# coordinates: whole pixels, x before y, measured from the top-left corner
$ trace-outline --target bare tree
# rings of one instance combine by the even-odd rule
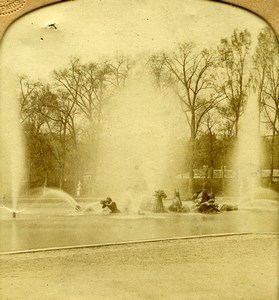
[[[44,98],[43,104],[44,111],[41,111],[42,116],[45,117],[47,128],[48,136],[52,141],[56,140],[53,151],[57,160],[59,164],[59,185],[60,189],[63,189],[65,178],[65,173],[67,158],[67,156],[75,154],[74,159],[75,168],[74,169],[75,173],[77,172],[78,164],[77,145],[76,126],[75,117],[76,119],[77,109],[75,103],[69,100],[68,93],[63,91],[58,90],[53,94],[52,101],[48,98]],[[77,178],[75,178],[75,182],[77,182]]]
[[[62,70],[54,71],[54,77],[56,82],[56,86],[67,94],[67,99],[72,102],[73,105],[77,107],[81,118],[83,118],[88,121],[90,135],[89,147],[91,148],[89,160],[89,170],[93,177],[93,181],[95,180],[97,167],[99,142],[104,106],[107,105],[109,99],[114,95],[115,91],[124,85],[131,65],[129,60],[124,57],[119,57],[114,61],[106,61],[102,63],[81,63],[79,59],[75,58],[71,60],[69,66]]]
[[[250,79],[249,64],[249,55],[251,44],[251,35],[247,30],[239,31],[235,29],[230,38],[222,38],[218,48],[219,56],[219,85],[227,101],[224,104],[220,109],[223,116],[225,116],[233,130],[235,136],[238,136],[239,126],[239,121],[242,114],[247,99],[249,86],[251,78]]]
[[[217,134],[218,130],[218,125],[220,120],[218,115],[215,110],[211,110],[211,111],[207,113],[202,123],[203,127],[204,127],[204,131],[208,141],[208,147],[207,151],[208,157],[208,173],[209,183],[212,193],[213,183],[213,179],[215,164],[217,159],[220,154],[220,144],[218,144]]]
[[[270,182],[273,181],[274,157],[275,153],[274,144],[275,146],[275,138],[279,133],[279,49],[276,37],[270,28],[266,27],[260,33],[258,37],[258,42],[255,53],[253,57],[254,61],[254,81],[258,96],[258,98],[263,116],[263,121],[267,126],[271,134],[270,168]]]
[[[21,123],[23,124],[31,119],[34,121],[34,119],[36,108],[36,104],[42,87],[42,83],[38,82],[34,82],[30,80],[27,76],[20,76],[19,78],[20,94],[19,98],[20,104],[21,119]],[[36,125],[37,130],[39,130],[41,125],[42,125],[42,120],[36,120],[38,121]]]
[[[113,86],[111,87],[119,88],[124,87],[128,74],[130,70],[134,64],[134,62],[125,56],[123,55],[117,55],[112,61],[108,61],[105,63],[111,71],[110,75],[112,75],[106,80]]]
[[[29,156],[28,162],[29,168],[29,179],[33,176],[33,171],[36,172],[35,168],[35,164],[39,165],[43,173],[44,181],[47,183],[50,163],[48,160],[50,155],[55,156],[55,150],[51,145],[51,143],[47,142],[46,134],[54,125],[48,121],[53,117],[54,112],[55,111],[48,106],[56,100],[56,96],[50,91],[50,87],[40,82],[32,82],[26,77],[20,77],[20,88],[21,120],[27,140],[27,144]],[[46,151],[50,153],[46,156]],[[49,103],[46,107],[45,103]]]
[[[195,147],[195,143],[201,124],[207,113],[215,107],[222,100],[222,96],[215,85],[214,68],[216,64],[215,55],[208,50],[197,51],[192,43],[184,43],[174,52],[170,54],[166,53],[152,56],[149,62],[156,79],[157,85],[166,85],[172,88],[180,102],[187,123],[190,130],[190,141],[188,166],[189,170],[189,185],[188,192],[192,193],[193,187]]]

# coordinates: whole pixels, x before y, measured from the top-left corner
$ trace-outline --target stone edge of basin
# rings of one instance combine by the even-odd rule
[[[151,243],[165,241],[184,240],[189,239],[210,238],[214,238],[230,236],[235,236],[252,235],[256,236],[263,235],[278,235],[279,237],[279,232],[262,232],[258,233],[248,232],[241,233],[228,233],[214,234],[200,235],[196,235],[184,237],[172,237],[168,238],[150,239],[136,240],[117,242],[101,243],[87,244],[83,245],[67,246],[57,247],[39,248],[23,250],[8,251],[4,252],[0,252],[0,255],[23,254],[41,252],[61,250],[69,250],[85,248],[92,248],[110,246],[127,245],[132,244]]]

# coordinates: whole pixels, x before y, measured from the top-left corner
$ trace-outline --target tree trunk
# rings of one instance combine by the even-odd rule
[[[213,193],[213,176],[214,170],[213,165],[213,161],[211,161],[211,163],[209,167],[209,183],[210,193]]]
[[[210,156],[209,173],[209,181],[210,193],[214,192],[213,191],[213,183],[214,167],[214,151],[213,153],[214,145],[214,141],[212,132],[210,130]]]
[[[31,180],[32,176],[31,171],[32,173],[32,167],[31,158],[29,158],[29,165],[28,163],[29,167],[28,181],[27,194],[28,195],[30,195],[31,185]]]
[[[75,159],[74,164],[74,185],[76,190],[77,184],[78,186],[79,181],[83,181],[82,180],[80,172],[80,159],[78,151],[78,144],[75,132],[73,132],[73,136],[74,150],[74,155]]]
[[[62,190],[63,190],[64,175],[63,172],[64,174],[63,169],[63,168],[64,167],[60,166],[60,170],[59,181],[59,189]]]
[[[91,126],[92,132],[92,136],[90,150],[88,151],[91,151],[90,156],[90,168],[91,178],[89,186],[89,195],[92,196],[95,190],[95,186],[97,174],[96,169],[96,161],[97,157],[96,152],[97,145],[96,126],[94,126],[93,120]]]
[[[238,137],[239,125],[239,115],[238,112],[236,117],[235,124],[235,136]]]
[[[66,127],[66,123],[63,123],[63,129],[62,146],[62,155],[60,167],[60,181],[59,188],[62,190],[64,187],[65,172],[66,156],[66,132],[67,128]]]
[[[225,190],[225,166],[223,162],[222,164],[222,194],[224,194]]]
[[[48,179],[46,174],[45,176],[43,190],[43,197],[46,193],[47,181]]]
[[[271,147],[270,158],[271,158],[270,165],[270,169],[269,182],[269,186],[271,189],[273,181],[274,165],[274,153],[275,137],[275,130],[273,129],[272,137],[271,142]]]
[[[194,180],[194,162],[195,144],[195,139],[194,137],[190,137],[190,143],[189,160],[189,172],[188,189],[188,194],[191,195],[193,194]]]

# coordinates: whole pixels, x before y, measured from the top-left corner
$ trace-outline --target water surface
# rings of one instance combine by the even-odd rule
[[[193,236],[198,235],[229,233],[239,233],[250,232],[254,233],[279,232],[279,212],[270,205],[261,210],[258,206],[246,206],[238,211],[224,212],[217,214],[210,214],[188,213],[183,214],[167,213],[157,214],[147,213],[143,215],[131,215],[123,213],[114,215],[110,214],[103,214],[99,212],[81,213],[76,213],[70,206],[65,203],[36,203],[30,202],[23,205],[24,212],[18,213],[16,219],[12,219],[10,212],[3,208],[0,208],[0,238],[1,242],[0,247],[0,252],[64,246],[74,246],[90,244],[97,244],[152,239]]]

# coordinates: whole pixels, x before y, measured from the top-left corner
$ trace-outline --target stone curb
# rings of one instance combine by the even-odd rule
[[[242,233],[228,233],[214,234],[202,235],[198,235],[183,237],[176,237],[156,239],[151,239],[132,241],[117,242],[105,243],[95,244],[91,244],[72,246],[55,247],[45,248],[41,248],[25,250],[21,250],[4,252],[0,252],[0,255],[24,254],[40,252],[52,251],[59,250],[69,250],[87,248],[93,248],[109,246],[127,245],[132,244],[137,244],[157,242],[165,241],[184,240],[190,239],[209,238],[214,238],[230,236],[256,235],[279,235],[279,233],[275,232],[269,232],[257,233],[249,232],[246,232]]]

